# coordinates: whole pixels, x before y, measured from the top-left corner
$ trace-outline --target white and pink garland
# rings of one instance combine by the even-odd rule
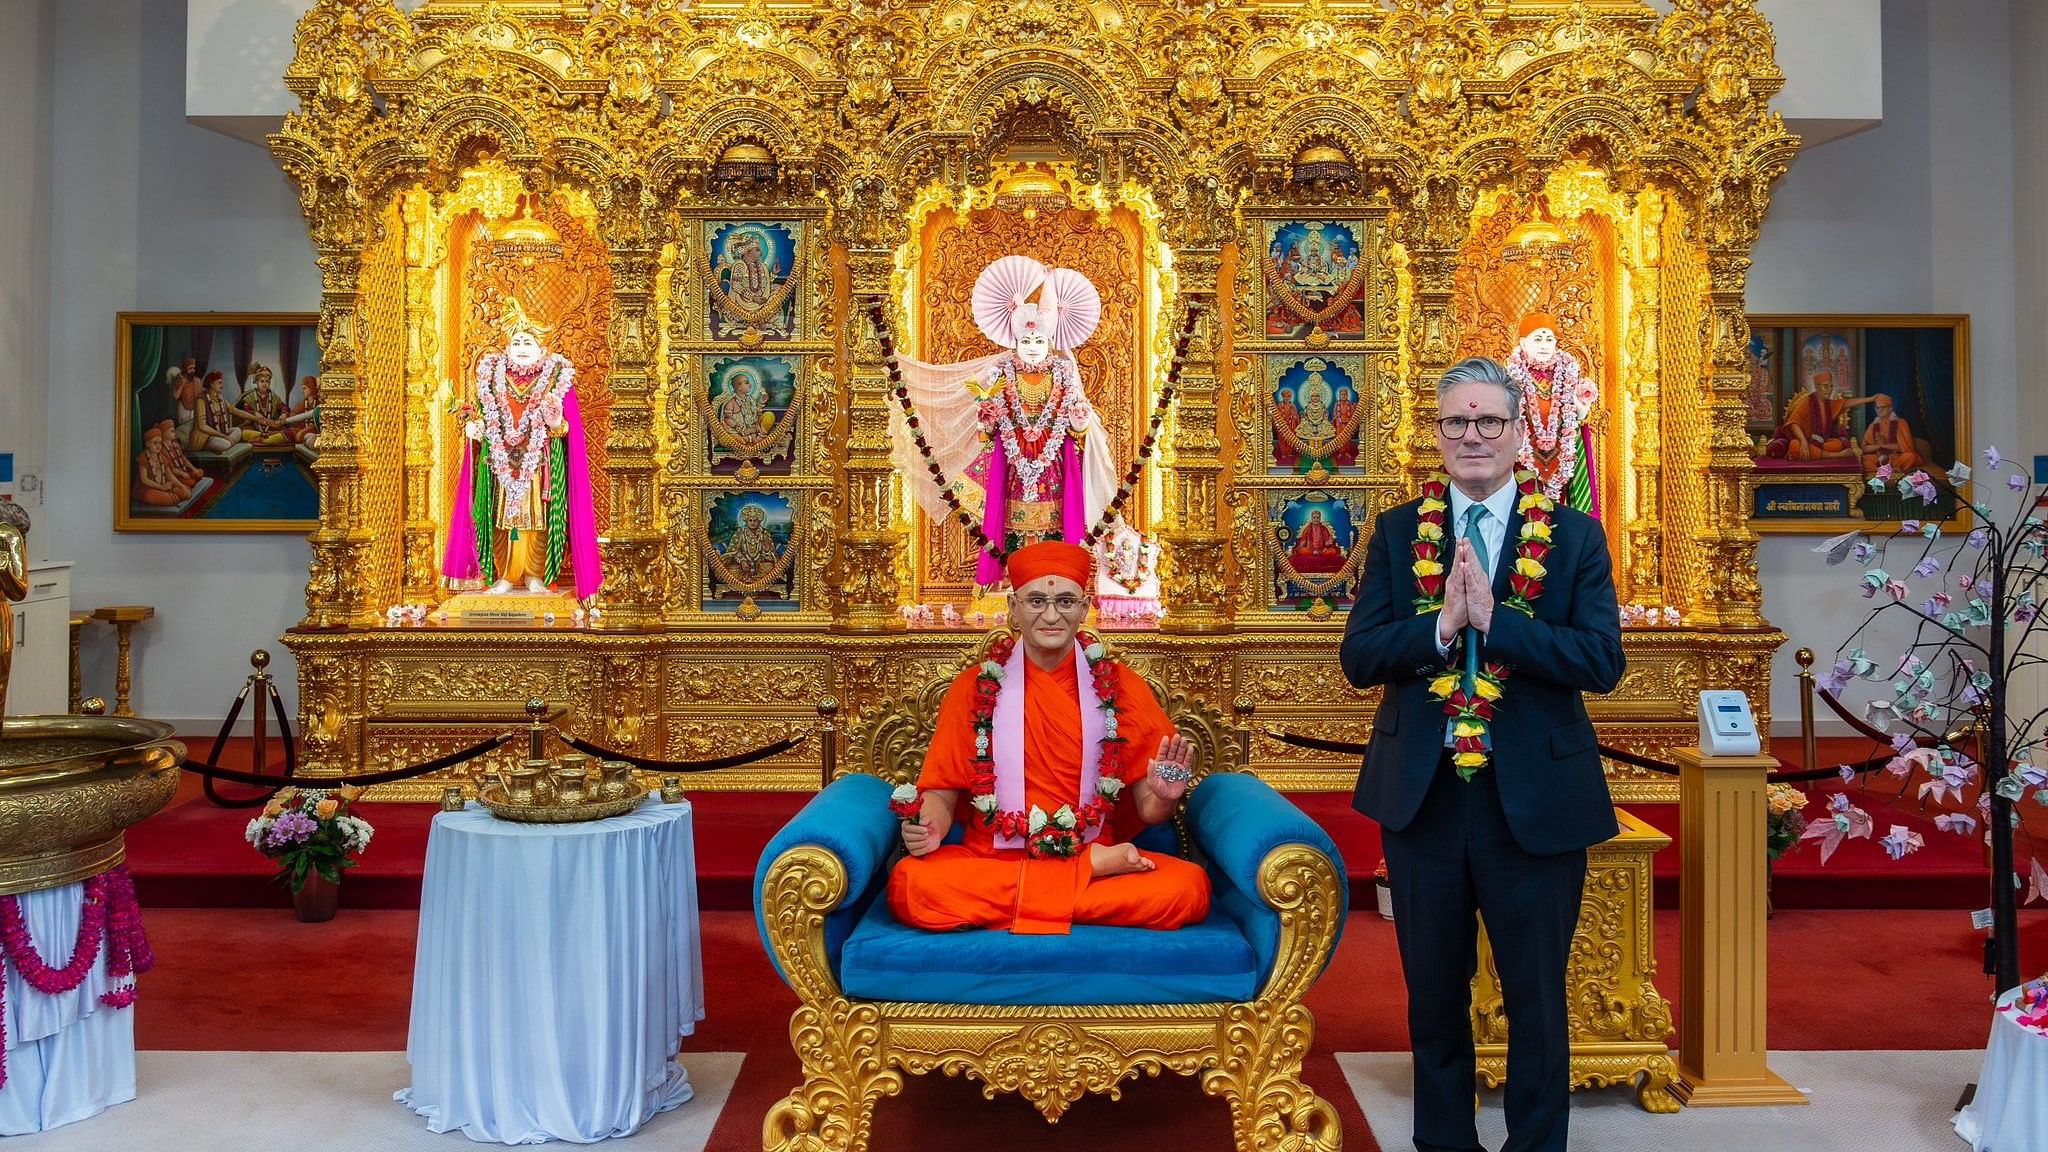
[[[990,396],[980,406],[979,415],[982,426],[995,428],[1006,450],[1009,465],[1018,477],[1025,501],[1044,500],[1045,474],[1057,465],[1059,452],[1072,428],[1084,427],[1092,416],[1071,355],[1058,354],[1048,358],[1052,380],[1050,396],[1036,420],[1023,424],[1023,431],[1041,442],[1036,456],[1026,457],[1018,435],[1018,418],[1025,406],[1017,390],[1018,363],[1014,354],[1006,354],[991,365],[984,379]]]
[[[136,998],[134,976],[152,970],[155,960],[143,930],[132,880],[124,864],[83,881],[83,901],[72,956],[61,968],[44,961],[24,921],[18,896],[0,897],[0,959],[13,966],[28,986],[49,997],[72,992],[83,984],[104,953],[107,971],[114,985],[98,999],[115,1010],[132,1006]],[[0,1004],[0,1087],[6,1084],[4,1018],[4,1004]],[[4,996],[4,980],[0,980],[0,996]]]
[[[1598,399],[1594,383],[1585,379],[1575,358],[1559,350],[1553,365],[1551,388],[1552,403],[1549,421],[1543,422],[1537,414],[1538,390],[1532,366],[1518,346],[1504,366],[1509,377],[1520,389],[1525,422],[1531,433],[1519,450],[1519,464],[1523,470],[1536,471],[1535,452],[1539,448],[1546,454],[1561,449],[1557,468],[1542,484],[1542,492],[1553,500],[1562,500],[1565,484],[1578,465],[1580,425]]]
[[[574,378],[574,366],[561,354],[550,354],[539,365],[535,394],[522,415],[516,419],[510,417],[510,386],[508,380],[508,358],[502,353],[489,353],[478,362],[476,390],[482,414],[481,427],[477,431],[488,446],[489,467],[504,496],[505,519],[516,522],[523,520],[532,478],[536,475],[548,445],[548,431],[563,424],[563,405]],[[513,468],[508,449],[522,449],[519,467]]]

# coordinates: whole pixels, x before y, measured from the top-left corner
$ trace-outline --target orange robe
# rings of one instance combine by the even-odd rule
[[[889,881],[889,906],[900,922],[924,929],[999,928],[1018,934],[1066,934],[1075,923],[1170,929],[1203,919],[1209,908],[1209,882],[1201,866],[1176,857],[1148,854],[1157,870],[1093,879],[1087,847],[1070,859],[1030,859],[1023,849],[997,849],[993,827],[984,824],[971,803],[974,763],[973,702],[978,665],[958,675],[945,697],[919,782],[921,789],[960,789],[953,821],[963,827],[963,842],[899,861]],[[1071,660],[1048,672],[1025,658],[1024,757],[1026,803],[1051,813],[1063,805],[1078,805],[1082,755],[1078,674]],[[1144,827],[1135,807],[1135,790],[1172,725],[1140,676],[1122,670],[1118,730],[1124,738],[1125,791],[1096,843],[1113,844],[1128,840]]]

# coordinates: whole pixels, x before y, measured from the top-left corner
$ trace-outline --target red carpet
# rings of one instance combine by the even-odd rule
[[[146,919],[160,964],[142,980],[137,1042],[142,1049],[401,1050],[405,1041],[417,916],[407,911],[345,911],[329,925],[301,925],[280,911],[152,909]],[[1771,922],[1771,1047],[1778,1049],[1970,1049],[1985,1041],[1988,984],[1979,972],[1982,936],[1952,911],[1783,911]],[[1122,1104],[1087,1098],[1053,1129],[1014,1096],[984,1102],[975,1083],[936,1075],[910,1078],[904,1093],[879,1105],[873,1148],[932,1147],[934,1135],[973,1132],[978,1152],[1046,1152],[1121,1144],[1204,1152],[1229,1148],[1226,1109],[1191,1080],[1172,1076],[1129,1083]],[[797,1083],[798,1067],[786,1034],[795,999],[772,973],[748,913],[723,912],[703,916],[707,1017],[686,1047],[698,1051],[742,1051],[748,1055],[710,1146],[718,1152],[758,1149],[762,1116]],[[1391,925],[1370,914],[1354,915],[1335,960],[1309,1000],[1319,1026],[1305,1076],[1337,1108],[1354,1152],[1374,1149],[1331,1053],[1406,1049],[1405,1003]],[[1676,913],[1658,914],[1659,987],[1676,1005],[1679,983]],[[2048,945],[2048,915],[2023,912],[2023,955],[2038,966]]]

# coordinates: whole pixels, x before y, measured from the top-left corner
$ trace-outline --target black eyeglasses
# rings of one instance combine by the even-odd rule
[[[1512,422],[1509,418],[1496,416],[1484,416],[1473,418],[1462,416],[1443,417],[1436,422],[1439,431],[1446,439],[1457,440],[1462,439],[1468,429],[1475,426],[1481,437],[1488,440],[1499,439]]]

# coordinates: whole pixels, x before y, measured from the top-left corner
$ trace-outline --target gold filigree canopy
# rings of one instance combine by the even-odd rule
[[[931,272],[921,227],[936,200],[1033,213],[1039,229],[1112,205],[1143,206],[1124,235],[1150,285],[1133,290],[1132,398],[1150,394],[1185,304],[1203,305],[1147,495],[1168,616],[1153,645],[1185,653],[1232,639],[1204,698],[1220,707],[1262,675],[1247,652],[1332,623],[1275,609],[1275,516],[1306,475],[1335,476],[1325,507],[1357,509],[1359,530],[1432,466],[1433,380],[1499,311],[1506,287],[1460,281],[1498,266],[1510,287],[1585,286],[1584,329],[1561,334],[1599,350],[1618,567],[1630,596],[1677,606],[1700,631],[1617,694],[1616,714],[1649,741],[1684,735],[1683,688],[1702,676],[1761,690],[1770,645],[1740,482],[1747,471],[1744,280],[1772,187],[1797,147],[1768,101],[1783,87],[1768,24],[1748,0],[1459,0],[1249,3],[604,0],[316,0],[300,22],[286,83],[300,103],[270,143],[300,197],[322,275],[320,500],[299,656],[312,763],[365,757],[377,697],[361,669],[386,606],[433,585],[445,423],[434,398],[478,337],[440,295],[449,251],[514,218],[519,198],[562,237],[561,269],[595,254],[591,378],[604,380],[604,633],[549,637],[529,676],[583,683],[560,668],[655,658],[675,676],[740,644],[787,644],[790,660],[821,659],[826,684],[862,683],[899,643],[919,555],[889,458],[889,387],[860,301],[888,299],[899,331],[917,330],[898,285]],[[793,357],[789,451],[748,461],[745,484],[708,466],[702,380],[742,357]],[[710,518],[753,498],[771,465],[787,517],[788,599],[746,621],[710,610],[718,587],[702,539]],[[1359,434],[1297,477],[1272,466],[1270,381],[1306,348],[1355,374],[1335,425]],[[1268,288],[1263,253],[1287,221],[1328,222],[1363,254],[1321,297]],[[718,741],[716,717],[667,715],[658,696],[599,687],[586,703],[650,739]],[[793,261],[760,297],[731,292],[712,250],[731,227],[750,225]],[[1573,249],[1538,272],[1503,258],[1503,241],[1542,204]],[[1356,695],[1321,682],[1298,701],[1321,724]],[[496,285],[506,270],[477,266],[470,279]]]

